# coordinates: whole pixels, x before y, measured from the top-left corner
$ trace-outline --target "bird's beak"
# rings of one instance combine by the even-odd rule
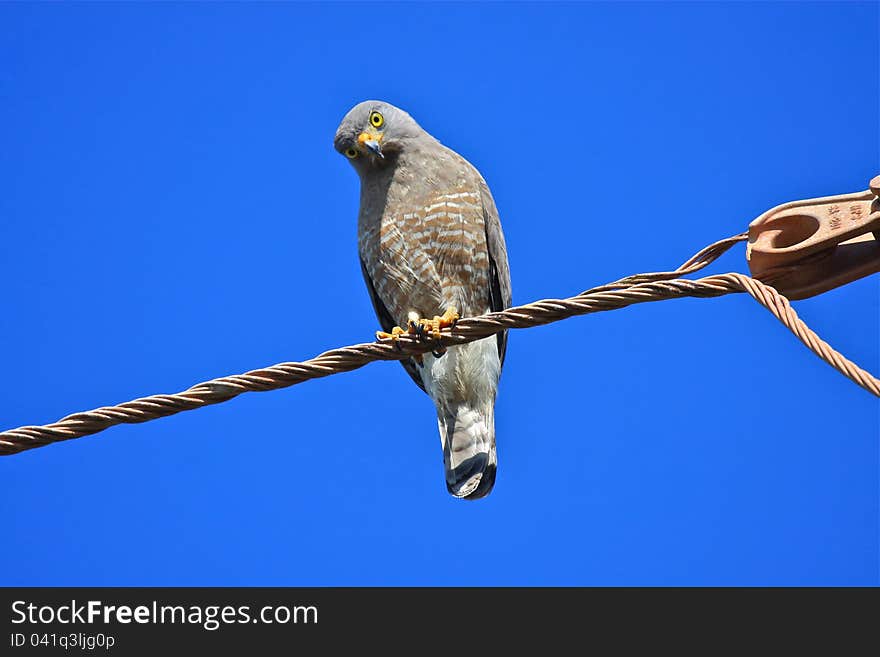
[[[384,159],[384,155],[382,153],[380,144],[382,139],[382,133],[376,133],[362,132],[358,137],[358,143],[380,158]]]

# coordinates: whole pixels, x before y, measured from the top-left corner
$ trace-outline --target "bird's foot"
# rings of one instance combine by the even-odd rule
[[[436,315],[431,319],[420,319],[411,321],[409,326],[410,332],[415,334],[422,340],[427,340],[429,336],[434,340],[439,342],[441,335],[441,329],[449,327],[454,327],[460,317],[455,307],[450,306],[441,317]],[[439,344],[432,352],[435,357],[439,358],[446,352],[446,348]]]
[[[442,316],[434,316],[433,319],[425,319],[411,320],[409,326],[409,332],[416,335],[421,339],[425,339],[429,336],[438,341],[441,336],[441,329],[449,327],[454,327],[460,317],[456,308],[451,306],[445,312]]]
[[[460,316],[455,307],[449,307],[442,316],[435,316],[431,319],[410,319],[407,330],[395,325],[390,332],[376,331],[377,340],[391,339],[394,343],[398,343],[400,336],[405,334],[414,335],[421,341],[433,340],[439,341],[442,329],[455,326]],[[446,351],[446,347],[439,345],[431,352],[436,358],[442,356]],[[414,313],[412,317],[418,317]]]

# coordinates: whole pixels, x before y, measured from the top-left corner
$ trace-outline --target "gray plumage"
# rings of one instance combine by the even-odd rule
[[[350,110],[339,125],[334,142],[335,149],[347,156],[360,177],[361,188],[358,224],[359,249],[362,271],[379,321],[386,332],[396,325],[406,327],[412,317],[431,318],[454,306],[462,316],[473,316],[511,306],[511,289],[505,242],[495,204],[483,178],[471,164],[427,133],[404,111],[381,101],[364,101]],[[488,495],[494,483],[497,462],[494,425],[494,402],[506,348],[506,332],[472,343],[451,348],[440,358],[427,353],[420,362],[411,358],[401,362],[416,384],[428,393],[436,405],[448,490],[457,497],[473,499]]]

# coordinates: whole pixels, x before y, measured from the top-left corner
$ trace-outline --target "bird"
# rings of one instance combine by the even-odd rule
[[[360,102],[347,112],[334,135],[334,148],[348,160],[359,176],[358,249],[363,277],[382,331],[377,332],[377,338],[396,340],[403,333],[414,333],[426,339],[439,336],[439,329],[454,325],[459,316],[474,316],[511,307],[511,288],[507,249],[496,205],[485,179],[473,165],[425,131],[407,112],[385,101],[369,100]],[[448,492],[456,498],[475,500],[489,495],[495,483],[497,467],[495,428],[495,402],[507,344],[507,331],[469,343],[442,348],[400,361],[415,383],[432,398],[436,409]]]

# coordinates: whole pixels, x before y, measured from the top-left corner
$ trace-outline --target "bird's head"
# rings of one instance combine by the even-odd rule
[[[388,103],[380,101],[364,101],[352,108],[342,120],[337,130],[334,141],[334,148],[346,157],[359,172],[372,168],[387,166],[414,140],[428,136],[413,119],[404,111]]]

